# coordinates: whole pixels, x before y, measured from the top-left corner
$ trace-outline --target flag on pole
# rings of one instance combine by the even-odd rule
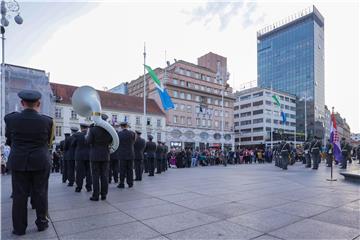
[[[337,129],[336,119],[333,111],[331,115],[330,132],[330,141],[333,145],[334,152],[333,152],[335,160],[337,161],[341,161],[342,159],[341,148],[340,141]]]
[[[281,106],[280,102],[277,97],[278,96],[274,95],[272,97],[274,100],[276,105],[280,108],[281,108]],[[287,120],[286,118],[286,114],[281,110],[281,113],[283,124],[285,124]]]
[[[156,74],[151,68],[150,66],[146,65],[144,65],[149,74],[153,80],[156,87],[158,91],[164,110],[166,111],[174,108],[174,105],[168,93],[161,83]]]

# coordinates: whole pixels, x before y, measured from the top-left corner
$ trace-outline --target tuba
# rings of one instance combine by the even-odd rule
[[[97,127],[98,126],[106,130],[111,136],[113,140],[110,146],[110,154],[116,151],[119,145],[119,140],[118,135],[114,128],[107,122],[101,118],[101,105],[100,98],[96,90],[89,86],[84,86],[77,88],[74,92],[72,96],[72,103],[73,107],[77,114],[84,117],[91,117]]]

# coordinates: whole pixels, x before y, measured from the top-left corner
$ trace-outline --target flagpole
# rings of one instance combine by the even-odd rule
[[[270,134],[271,138],[270,140],[271,142],[271,150],[273,150],[273,113],[274,115],[273,110],[273,102],[272,97],[273,93],[272,84],[271,85],[271,94],[270,92],[271,98],[271,130]]]
[[[145,68],[146,62],[146,46],[144,41],[144,50],[143,54],[144,60],[144,66],[143,72],[144,70],[143,77],[143,110],[144,108],[143,117],[143,129],[144,133],[142,134],[147,137],[146,125],[147,121],[146,116],[146,72]]]
[[[332,154],[332,158],[330,163],[331,165],[331,178],[329,179],[326,180],[328,181],[337,181],[337,179],[334,179],[333,176],[333,169],[334,153],[334,143],[331,143],[333,147]],[[333,124],[333,120],[332,117],[334,113],[334,107],[332,107],[331,122],[331,124]]]

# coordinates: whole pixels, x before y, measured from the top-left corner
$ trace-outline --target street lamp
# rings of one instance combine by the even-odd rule
[[[9,19],[14,15],[14,21],[19,25],[23,24],[23,19],[20,15],[20,6],[16,0],[2,0],[0,5],[1,21],[0,19],[1,27],[2,51],[1,74],[1,84],[0,88],[1,96],[1,106],[0,121],[1,123],[0,142],[5,142],[5,126],[4,122],[5,110],[5,28],[8,27],[10,23]]]

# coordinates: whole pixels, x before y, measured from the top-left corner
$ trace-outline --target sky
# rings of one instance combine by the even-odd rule
[[[325,101],[329,108],[333,107],[345,117],[353,132],[360,132],[359,35],[359,4],[357,0],[339,1],[251,1],[247,0],[235,1],[161,1],[19,1],[21,14],[24,19],[23,25],[17,25],[12,21],[6,31],[6,63],[42,69],[50,73],[50,81],[78,86],[89,85],[99,89],[111,88],[123,82],[128,82],[143,74],[143,59],[144,41],[146,45],[146,63],[154,68],[165,66],[165,56],[171,63],[176,59],[197,63],[197,58],[211,51],[227,57],[230,76],[229,84],[237,91],[247,83],[256,80],[257,68],[256,31],[314,4],[325,18]]]

